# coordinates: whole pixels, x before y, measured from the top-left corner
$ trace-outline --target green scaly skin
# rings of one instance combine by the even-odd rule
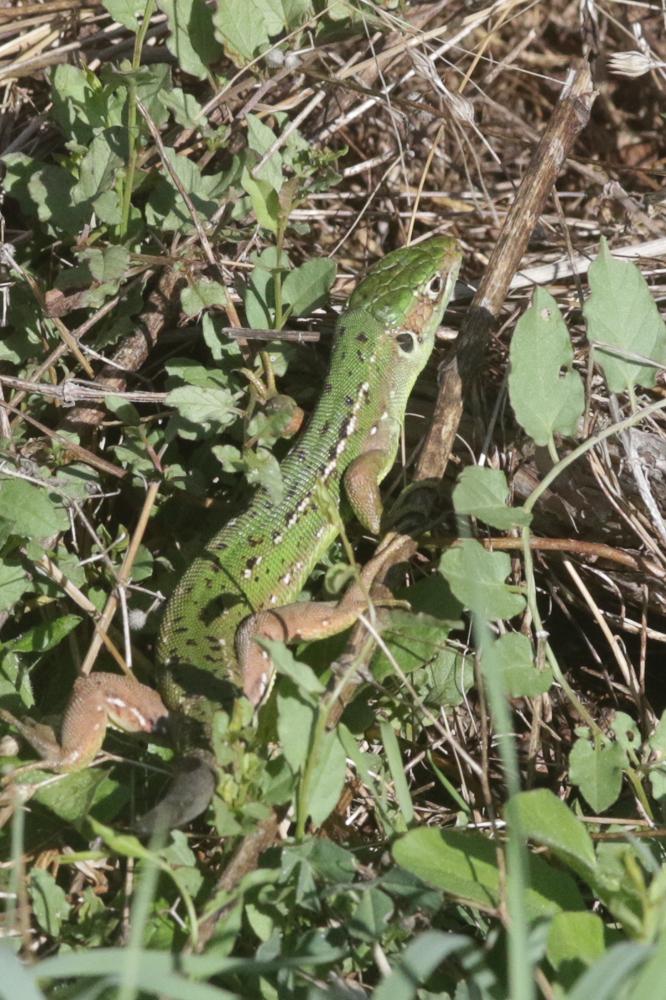
[[[232,679],[258,705],[269,686],[270,664],[264,667],[264,676],[248,678],[247,652],[253,635],[245,635],[243,651],[238,627],[252,615],[288,605],[297,597],[312,570],[339,532],[326,513],[332,503],[337,509],[344,489],[357,517],[366,528],[377,534],[382,509],[377,487],[395,461],[408,397],[432,350],[436,331],[453,289],[461,258],[459,246],[453,239],[436,236],[420,244],[391,252],[374,266],[357,287],[338,323],[329,374],[308,428],[282,464],[283,498],[276,504],[261,490],[245,513],[229,523],[211,539],[183,576],[166,607],[158,642],[158,660],[161,665],[160,687],[170,708],[183,709],[192,695],[215,701],[215,687],[220,678]],[[349,615],[337,623],[326,604],[326,617],[318,634],[324,636],[348,627]],[[314,636],[313,628],[299,634],[297,604],[295,628],[274,635],[285,639]],[[260,622],[255,634],[265,634]]]

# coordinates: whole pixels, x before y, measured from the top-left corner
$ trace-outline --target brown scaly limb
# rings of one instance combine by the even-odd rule
[[[489,260],[487,268],[463,325],[459,339],[456,358],[445,371],[437,397],[433,419],[414,476],[414,482],[432,481],[439,482],[444,474],[462,414],[464,396],[468,394],[484,355],[489,336],[496,323],[512,278],[526,250],[530,235],[554,186],[558,175],[577,137],[587,124],[595,95],[588,66],[584,63],[575,73],[565,89],[533,156]],[[251,835],[246,836],[218,881],[216,891],[226,894],[233,893],[245,875],[256,868],[262,853],[276,842],[281,815],[275,809]],[[417,544],[409,535],[390,534],[384,540],[380,551],[386,554],[385,564],[376,573],[380,582],[392,566],[404,561],[416,552]],[[224,904],[203,920],[200,926],[198,949],[203,950],[210,939],[224,909]],[[335,725],[360,682],[352,677],[329,716],[329,726]],[[353,630],[348,650],[361,649],[366,637],[363,624]],[[371,651],[367,650],[358,666],[362,670],[369,662]]]

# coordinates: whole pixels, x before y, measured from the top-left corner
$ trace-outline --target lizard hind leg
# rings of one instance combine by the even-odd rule
[[[374,586],[371,599],[358,584],[353,584],[339,602],[298,602],[249,615],[239,626],[236,635],[236,647],[241,673],[244,694],[256,709],[268,698],[273,684],[275,669],[269,653],[255,639],[268,639],[281,641],[288,645],[302,641],[312,641],[336,635],[355,624],[360,614],[367,610],[371,602],[380,607],[404,606],[405,602],[395,600],[384,587],[376,593]]]

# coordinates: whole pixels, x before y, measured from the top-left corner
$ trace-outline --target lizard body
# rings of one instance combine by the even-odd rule
[[[408,397],[433,348],[436,331],[452,292],[462,256],[457,243],[447,237],[434,237],[420,244],[394,251],[375,264],[355,290],[339,321],[328,375],[310,425],[281,465],[283,496],[277,504],[260,490],[246,511],[215,534],[187,570],[166,605],[157,646],[159,688],[169,709],[194,718],[209,714],[230,679],[257,707],[270,689],[273,668],[267,653],[254,640],[259,636],[290,642],[335,634],[350,626],[367,604],[366,587],[352,586],[340,602],[294,602],[313,568],[339,533],[339,519],[330,515],[331,506],[338,508],[344,493],[361,525],[374,534],[379,534],[382,508],[378,485],[393,465],[397,451]],[[153,731],[163,726],[167,711],[156,691],[134,680],[105,674],[79,679],[67,713],[66,742],[46,752],[21,723],[20,728],[51,766],[73,770],[89,762],[101,744],[107,721],[114,721],[127,730]]]
[[[280,467],[285,492],[277,504],[262,490],[243,514],[216,534],[190,566],[168,602],[159,636],[158,659],[170,680],[186,691],[198,689],[196,678],[203,670],[232,678],[255,705],[261,701],[270,685],[270,663],[253,640],[254,634],[290,641],[333,634],[349,626],[358,613],[358,601],[344,599],[338,612],[329,605],[293,604],[312,570],[339,532],[326,510],[332,505],[338,509],[343,491],[362,526],[378,535],[382,509],[378,486],[393,464],[398,448],[407,400],[415,381],[431,354],[437,329],[455,283],[460,260],[458,245],[447,237],[434,237],[424,243],[392,252],[377,263],[358,286],[338,322],[328,377],[308,428]]]

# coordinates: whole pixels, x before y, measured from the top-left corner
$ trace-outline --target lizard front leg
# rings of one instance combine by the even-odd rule
[[[49,768],[61,771],[76,771],[89,765],[100,750],[110,723],[123,731],[153,733],[165,728],[168,712],[159,694],[151,688],[137,681],[131,676],[98,672],[76,680],[62,720],[60,743],[50,727],[31,722],[21,722],[4,710],[0,714],[9,723],[31,744]]]

